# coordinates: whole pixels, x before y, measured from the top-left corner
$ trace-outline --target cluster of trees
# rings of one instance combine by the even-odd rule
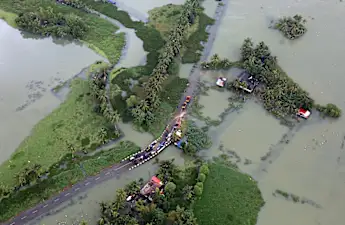
[[[15,21],[18,26],[23,29],[32,33],[41,35],[45,36],[66,37],[71,37],[75,39],[81,39],[85,35],[89,28],[85,22],[78,16],[74,14],[70,14],[64,15],[65,14],[55,12],[52,7],[43,8],[39,7],[36,11],[32,11],[21,13],[18,16]]]
[[[164,190],[164,195],[161,195],[157,189],[152,202],[140,199],[133,203],[126,202],[126,197],[134,193],[138,193],[143,184],[143,180],[134,181],[124,188],[117,191],[116,198],[112,203],[101,203],[101,212],[102,216],[99,221],[99,225],[121,225],[119,224],[137,225],[141,224],[145,225],[149,225],[153,224],[158,225],[170,224],[181,225],[198,225],[192,210],[192,203],[202,194],[203,188],[203,183],[209,173],[209,169],[207,164],[200,164],[182,169],[178,168],[172,161],[161,161],[159,165],[157,176],[166,183]]]
[[[79,0],[56,0],[58,3],[70,6],[77,9],[80,9],[88,13],[92,12],[92,9],[83,2]]]
[[[46,172],[42,170],[42,169],[41,165],[37,164],[29,164],[29,165],[22,169],[20,173],[16,174],[17,181],[17,185],[14,187],[10,187],[4,184],[0,184],[0,199],[9,197],[11,193],[18,190],[22,187],[24,187],[28,185],[35,184],[39,181],[41,176]]]
[[[245,39],[241,48],[241,59],[244,69],[265,85],[263,89],[259,89],[259,95],[263,102],[265,108],[270,112],[280,118],[283,118],[290,115],[295,115],[299,108],[302,107],[306,109],[310,109],[313,107],[314,101],[310,98],[308,93],[305,91],[282,71],[277,64],[277,58],[271,55],[271,53],[267,45],[263,41],[254,47],[254,44],[250,38]]]
[[[305,26],[306,20],[301,17],[303,16],[297,15],[296,15],[292,17],[285,17],[281,18],[274,24],[274,28],[279,30],[286,38],[293,40],[299,38],[304,35],[307,31],[307,29]]]
[[[214,54],[209,62],[206,61],[201,63],[201,68],[205,70],[218,70],[222,69],[226,70],[229,69],[235,65],[234,63],[227,59],[226,58],[222,59],[220,58],[218,54]]]
[[[318,104],[314,107],[322,114],[320,115],[336,118],[340,117],[342,112],[341,109],[336,106],[336,105],[330,103],[325,106],[323,106]]]
[[[106,83],[110,72],[110,68],[102,68],[101,70],[97,72],[90,78],[89,82],[90,86],[91,94],[95,100],[95,104],[94,108],[95,112],[100,113],[102,113],[104,117],[114,124],[115,128],[115,132],[119,132],[116,126],[120,119],[120,117],[119,113],[112,108],[108,98],[106,87]],[[103,133],[105,132],[100,132]]]
[[[174,58],[179,54],[182,48],[183,44],[185,40],[185,36],[187,29],[190,25],[194,23],[194,20],[197,15],[196,11],[200,6],[199,0],[187,0],[182,9],[181,15],[177,24],[172,30],[166,44],[163,48],[159,57],[158,62],[152,73],[150,78],[144,85],[144,97],[133,107],[131,111],[136,123],[141,126],[148,126],[153,120],[153,114],[154,110],[160,106],[159,94],[162,89],[162,85],[167,77],[169,70],[170,65],[174,62]]]

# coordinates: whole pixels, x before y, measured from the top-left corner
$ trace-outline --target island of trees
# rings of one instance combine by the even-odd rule
[[[330,117],[336,118],[341,116],[341,110],[333,104],[328,104],[325,106],[315,105],[314,101],[305,90],[304,90],[296,83],[280,68],[276,57],[272,55],[267,45],[263,42],[261,42],[255,46],[251,39],[247,38],[244,41],[241,47],[241,58],[239,62],[231,62],[227,59],[220,59],[218,55],[214,55],[209,62],[203,62],[202,65],[204,69],[211,69],[215,70],[224,69],[228,69],[232,67],[238,67],[243,69],[262,83],[260,88],[255,89],[255,95],[262,101],[264,108],[278,118],[285,120],[296,114],[299,108],[312,110],[314,107],[324,115]],[[230,83],[229,89],[231,89],[234,83]]]
[[[305,26],[306,20],[300,15],[296,15],[292,17],[284,17],[279,19],[272,27],[278,30],[287,38],[291,40],[293,40],[297,39],[301,37],[307,32],[307,28]]]

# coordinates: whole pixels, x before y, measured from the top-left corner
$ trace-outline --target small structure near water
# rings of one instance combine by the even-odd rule
[[[252,93],[257,86],[259,85],[259,81],[251,75],[245,71],[241,73],[238,80],[238,87],[245,91],[249,93]]]
[[[227,79],[223,77],[219,77],[216,82],[216,85],[220,87],[224,87],[226,83]]]
[[[301,118],[306,119],[308,119],[310,117],[311,113],[310,111],[302,108],[300,108],[296,115]]]

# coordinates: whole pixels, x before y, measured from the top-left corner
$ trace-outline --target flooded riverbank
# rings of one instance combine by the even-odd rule
[[[202,153],[209,157],[223,153],[234,159],[240,158],[238,165],[240,169],[254,176],[258,181],[266,203],[259,215],[258,225],[269,225],[278,224],[289,225],[293,224],[314,225],[343,225],[345,204],[342,200],[345,195],[345,178],[344,129],[345,121],[344,116],[336,121],[320,120],[315,113],[311,119],[300,124],[293,130],[289,130],[281,125],[273,118],[265,113],[261,106],[254,102],[248,101],[240,112],[230,114],[220,126],[215,128],[210,128],[210,133],[216,144],[209,150]],[[246,37],[251,37],[254,42],[263,41],[269,46],[273,54],[277,56],[280,65],[287,73],[292,78],[311,94],[312,98],[322,104],[332,102],[338,105],[344,112],[345,106],[343,99],[344,91],[341,86],[345,79],[343,75],[345,65],[340,62],[345,56],[345,48],[341,44],[345,34],[338,34],[339,27],[345,28],[342,16],[345,12],[345,5],[340,1],[329,2],[321,1],[292,1],[279,2],[268,0],[254,3],[247,0],[243,1],[234,0],[230,2],[214,45],[212,52],[235,61],[239,59],[239,48]],[[308,31],[300,40],[292,41],[287,40],[277,31],[268,28],[271,21],[283,16],[292,16],[298,13],[306,18]],[[307,204],[296,203],[271,195],[277,189],[310,199],[322,207],[317,208]],[[219,93],[216,93],[203,103],[208,114],[219,114],[211,101],[217,101]]]
[[[1,109],[0,118],[2,127],[7,129],[1,129],[0,134],[0,163],[7,160],[22,140],[27,136],[34,125],[41,119],[49,113],[61,103],[50,93],[50,89],[77,73],[84,67],[94,62],[103,58],[85,46],[80,43],[57,40],[53,40],[50,38],[41,39],[27,34],[23,36],[20,31],[11,27],[4,21],[0,19],[0,80],[0,105]]]

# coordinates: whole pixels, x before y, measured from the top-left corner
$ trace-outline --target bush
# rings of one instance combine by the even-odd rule
[[[199,172],[200,173],[205,174],[207,176],[209,173],[209,169],[207,164],[205,164],[201,166]]]
[[[198,177],[198,181],[203,183],[206,179],[206,175],[203,173],[199,173]]]
[[[341,109],[336,106],[336,105],[330,103],[325,106],[318,105],[318,104],[315,106],[317,110],[321,113],[321,115],[330,117],[335,118],[336,118],[340,117],[342,112]]]
[[[274,28],[279,30],[285,37],[292,40],[297,39],[304,35],[307,31],[307,28],[303,25],[307,22],[300,15],[296,15],[292,17],[284,17],[278,20],[279,21],[275,23]]]
[[[203,187],[201,187],[197,185],[195,185],[194,188],[194,194],[197,196],[201,196],[203,192]]]

